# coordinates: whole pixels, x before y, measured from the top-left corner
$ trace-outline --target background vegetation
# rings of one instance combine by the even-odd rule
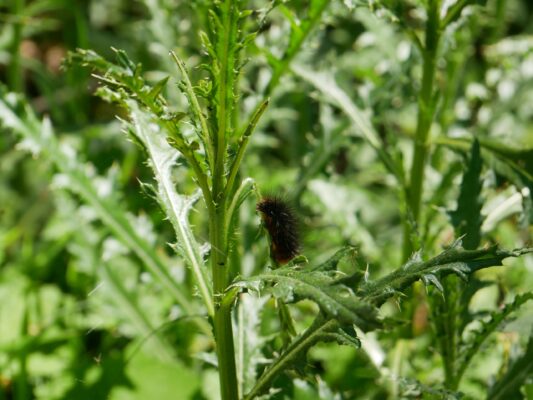
[[[505,252],[531,245],[533,208],[533,5],[527,0],[456,1],[266,1],[234,2],[245,11],[233,44],[243,43],[235,65],[241,68],[237,87],[228,91],[236,100],[230,124],[238,135],[262,100],[271,99],[251,136],[236,181],[248,191],[237,214],[228,278],[238,280],[238,302],[233,310],[237,387],[240,395],[295,399],[470,398],[533,398],[533,293],[533,258],[529,255],[500,262],[528,251]],[[138,133],[154,124],[143,110],[150,107],[163,131],[176,120],[189,141],[200,119],[190,114],[191,95],[183,83],[186,69],[206,115],[211,115],[216,81],[200,64],[213,66],[220,49],[199,38],[202,31],[216,44],[208,11],[220,12],[213,1],[145,0],[8,0],[0,5],[0,155],[0,399],[219,399],[217,359],[211,328],[211,275],[204,261],[215,256],[210,220],[190,158],[173,167],[169,178],[181,196],[166,204],[156,186],[162,182],[154,165],[160,152],[152,153]],[[293,203],[301,221],[303,266],[271,271],[267,243],[254,207],[260,193],[280,193]],[[350,288],[349,314],[331,319],[320,293]],[[241,143],[235,137],[226,152],[233,161]],[[287,275],[320,291],[287,285]],[[185,222],[171,213],[167,205],[179,203]],[[200,157],[208,153],[201,141],[189,147]],[[195,250],[183,251],[189,232],[173,228],[189,228]],[[350,278],[343,280],[328,274],[336,268]],[[160,96],[164,97],[171,113],[160,111]],[[311,337],[312,347],[301,343]]]

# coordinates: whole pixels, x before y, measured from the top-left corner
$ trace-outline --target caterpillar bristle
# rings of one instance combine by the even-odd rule
[[[266,196],[259,201],[256,208],[261,214],[264,225],[270,236],[270,245],[271,255],[275,262],[282,265],[287,263],[300,253],[300,242],[298,230],[298,221],[294,211],[290,205],[284,200],[277,196]]]

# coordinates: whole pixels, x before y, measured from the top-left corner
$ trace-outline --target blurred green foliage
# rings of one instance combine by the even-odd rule
[[[177,74],[168,50],[174,50],[191,66],[201,64],[203,48],[197,32],[205,27],[209,0],[8,0],[0,5],[0,96],[2,103],[13,104],[21,121],[40,130],[52,129],[41,119],[50,120],[59,141],[36,144],[13,133],[3,108],[0,141],[0,399],[217,399],[218,391],[213,344],[206,331],[197,288],[183,260],[166,244],[175,242],[173,230],[147,186],[153,179],[142,149],[125,140],[118,117],[127,118],[125,111],[92,95],[99,84],[81,65],[60,66],[68,51],[91,48],[111,61],[116,58],[112,48],[124,49],[132,60],[142,64],[146,82],[155,83],[171,75],[163,91],[175,111],[186,109],[186,99],[176,88]],[[269,108],[252,138],[240,174],[253,177],[262,192],[282,193],[296,205],[302,225],[304,255],[317,266],[342,246],[358,246],[357,266],[374,280],[403,264],[402,239],[408,215],[399,179],[410,166],[423,61],[412,35],[423,31],[426,1],[330,1],[321,10],[310,10],[306,1],[249,1],[253,13],[246,27],[260,32],[247,49],[240,85],[242,114],[247,116],[263,93],[272,97]],[[533,205],[533,4],[527,0],[492,0],[466,7],[443,31],[435,81],[437,105],[431,131],[422,202],[423,214],[411,233],[427,258],[436,255],[458,235],[467,234],[467,249],[497,243],[508,249],[531,246]],[[272,398],[314,399],[453,398],[459,390],[469,398],[532,398],[532,304],[517,296],[533,288],[533,258],[525,256],[500,267],[480,271],[467,283],[447,278],[441,291],[457,296],[442,296],[436,287],[415,286],[405,297],[387,301],[380,313],[398,321],[394,328],[359,336],[366,351],[324,343],[311,350],[303,370],[282,375],[275,384],[285,390]],[[244,300],[235,314],[243,330],[236,335],[258,346],[248,367],[261,370],[271,355],[285,346],[275,334],[281,327],[273,300]],[[261,237],[254,199],[246,199],[240,211],[238,274],[245,276],[262,273],[268,262],[268,247]],[[137,237],[180,288],[188,288],[192,312],[165,290],[144,261],[142,249],[127,246],[101,214],[102,203],[122,223],[133,227]],[[464,324],[448,335],[476,349],[463,378],[449,377],[440,353],[454,344],[441,338],[446,318],[453,314]],[[92,202],[72,184],[69,156],[86,172],[97,198]],[[308,326],[317,308],[304,301],[291,309],[298,333]],[[196,186],[185,163],[173,171],[181,193],[194,194]],[[207,219],[200,204],[190,217],[197,239],[208,242]],[[509,324],[493,323],[502,310],[522,299]],[[200,68],[189,68],[195,80],[204,76]],[[518,383],[505,387],[518,372],[525,374]],[[245,314],[261,316],[261,321],[247,320]],[[241,381],[249,391],[251,378]],[[28,102],[29,114],[19,102]]]

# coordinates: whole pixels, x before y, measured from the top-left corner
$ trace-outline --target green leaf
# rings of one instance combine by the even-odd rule
[[[126,52],[122,50],[115,50],[119,64],[117,65],[109,62],[92,50],[87,50],[79,49],[75,52],[68,53],[67,64],[80,64],[96,71],[100,74],[94,76],[106,85],[106,89],[98,89],[97,94],[101,96],[107,101],[112,101],[125,106],[125,101],[132,97],[159,117],[168,114],[168,108],[164,99],[160,94],[161,91],[166,84],[166,78],[159,81],[153,87],[147,84],[142,75],[142,68],[129,59]]]
[[[481,213],[482,203],[481,195],[482,183],[480,178],[483,162],[480,152],[480,146],[478,140],[473,140],[469,162],[466,170],[463,175],[458,202],[456,210],[449,213],[453,224],[455,228],[457,236],[464,236],[463,241],[463,245],[465,249],[474,249],[479,246],[481,239],[481,226],[483,221]]]
[[[200,40],[204,49],[212,59],[216,59],[216,53],[214,49],[213,45],[209,38],[209,36],[204,32],[202,30],[199,34]]]
[[[118,73],[121,69],[108,61],[94,51],[90,50],[78,49],[77,51],[68,53],[64,64],[68,67],[72,66],[76,64],[80,64],[86,67],[89,67],[99,71],[110,71],[114,70]]]
[[[164,78],[155,83],[151,90],[149,92],[147,96],[153,100],[158,96],[159,96],[161,92],[165,87],[170,77],[168,76]]]
[[[195,276],[195,281],[199,288],[200,293],[210,315],[214,315],[214,306],[212,302],[212,289],[200,251],[200,247],[193,235],[188,219],[188,215],[195,202],[199,197],[200,193],[195,196],[188,197],[177,192],[175,183],[172,178],[172,169],[176,164],[179,153],[175,152],[155,125],[150,123],[151,117],[148,113],[142,111],[135,100],[127,100],[126,104],[130,111],[131,121],[131,127],[135,132],[136,137],[142,142],[148,153],[149,162],[157,182],[157,198],[175,230],[177,241],[177,247]]]
[[[533,222],[533,217],[532,196],[526,193],[533,193],[533,144],[526,140],[509,145],[497,139],[484,137],[479,137],[478,139],[483,152],[483,156],[488,164],[490,164],[497,174],[504,177],[522,192],[523,202],[525,213],[524,220],[530,223]],[[436,144],[448,146],[463,151],[470,147],[470,139],[454,138],[439,136],[433,139]],[[483,227],[484,230],[491,228],[494,224],[487,223],[491,218],[488,216]]]
[[[250,289],[266,289],[275,297],[286,303],[297,302],[304,299],[308,299],[314,301],[328,318],[335,319],[346,325],[354,324],[364,331],[373,330],[382,326],[377,314],[377,309],[356,296],[353,289],[344,284],[348,277],[338,273],[335,269],[338,262],[348,252],[354,249],[348,248],[339,251],[329,260],[323,264],[309,270],[298,266],[287,266],[251,277],[235,284]]]
[[[440,277],[453,273],[466,280],[468,275],[478,270],[489,267],[502,265],[502,260],[509,257],[516,257],[533,252],[533,248],[516,249],[512,251],[502,250],[495,246],[489,248],[474,250],[465,250],[461,245],[461,240],[457,240],[452,246],[428,261],[423,261],[416,252],[415,258],[410,260],[403,266],[389,274],[375,281],[368,281],[359,288],[358,293],[364,300],[378,306],[382,304],[389,298],[404,291],[408,287],[425,276],[432,275]]]
[[[422,279],[439,287],[440,283],[437,277],[453,273],[465,278],[469,274],[485,267],[499,265],[504,258],[514,257],[533,252],[533,248],[504,251],[495,247],[477,250],[464,250],[459,239],[448,249],[439,255],[427,261],[423,261],[418,253],[402,267],[380,279],[372,282],[363,280],[363,276],[356,271],[352,276],[339,276],[336,270],[338,263],[355,249],[349,247],[341,249],[325,263],[307,269],[291,266],[284,267],[235,283],[232,288],[242,287],[252,290],[259,291],[266,289],[276,297],[286,301],[297,301],[303,298],[311,299],[319,305],[321,313],[307,330],[291,343],[287,349],[265,370],[252,390],[243,398],[251,399],[265,391],[271,384],[275,377],[290,367],[301,365],[307,350],[319,342],[327,340],[345,344],[358,344],[358,339],[351,331],[354,324],[365,330],[375,329],[383,325],[383,321],[377,318],[376,309],[370,305],[379,306],[394,294],[400,294],[417,280]],[[354,289],[346,285],[350,282]]]
[[[120,88],[114,90],[108,86],[106,92],[112,94],[111,98],[119,102],[129,112],[131,123],[123,121],[127,130],[146,151],[157,182],[157,198],[176,231],[177,244],[174,248],[180,252],[190,266],[209,315],[214,315],[211,286],[198,245],[193,235],[188,222],[188,214],[195,200],[177,193],[172,177],[172,169],[181,153],[193,167],[198,167],[195,171],[204,195],[209,194],[204,174],[195,158],[194,145],[186,143],[176,123],[185,115],[181,113],[170,113],[163,98],[158,95],[166,84],[168,78],[162,79],[153,88],[146,84],[140,73],[141,69],[134,64],[123,50],[116,51],[120,66],[115,66],[101,61],[101,57],[92,52],[80,50],[72,55],[72,59],[98,69],[105,68],[105,75],[101,78],[106,84]],[[194,117],[201,123],[200,137],[203,141],[204,148],[209,150],[210,142],[208,137],[207,124],[202,115],[201,109],[188,76],[184,63],[172,53],[171,54],[183,76],[185,92],[190,102]],[[158,119],[162,124],[158,125],[151,123]],[[165,127],[167,132],[161,132],[161,127]],[[167,134],[169,139],[164,140]],[[214,154],[207,151],[208,155]]]
[[[119,65],[130,73],[132,74],[136,74],[139,68],[138,67],[133,61],[131,61],[127,54],[124,50],[120,49],[112,48],[116,55]]]

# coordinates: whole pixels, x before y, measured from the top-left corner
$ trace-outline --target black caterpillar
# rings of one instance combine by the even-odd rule
[[[271,256],[276,263],[282,265],[287,263],[300,253],[300,242],[298,230],[298,221],[292,208],[281,198],[274,196],[267,196],[259,201],[256,208],[261,214],[264,225],[270,236],[270,244]]]

